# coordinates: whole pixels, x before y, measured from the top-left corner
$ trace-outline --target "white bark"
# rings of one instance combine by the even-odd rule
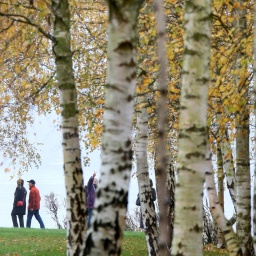
[[[107,90],[106,94],[104,120],[104,128],[102,146],[102,156],[101,177],[98,189],[95,207],[93,213],[91,229],[88,232],[86,243],[86,247],[84,255],[120,255],[128,200],[128,192],[132,160],[131,136],[132,130],[132,121],[134,101],[133,102],[136,80],[136,52],[137,34],[136,27],[139,8],[141,1],[117,0],[108,1],[109,9],[108,40]]]
[[[232,150],[230,143],[229,143],[227,135],[225,133],[225,135],[221,137],[221,143],[220,141],[221,147],[222,156],[223,162],[223,166],[225,174],[227,185],[228,190],[234,206],[235,212],[236,214],[236,200],[235,196],[236,184],[235,178],[234,163],[233,159]]]
[[[251,187],[249,146],[249,117],[248,94],[248,82],[242,75],[242,71],[244,67],[242,61],[248,61],[248,57],[244,54],[244,47],[242,44],[235,56],[236,64],[236,69],[240,71],[240,75],[235,76],[237,91],[240,94],[241,100],[238,104],[240,108],[236,118],[236,189],[237,219],[236,226],[236,230],[240,245],[244,254],[250,256],[252,243],[251,238]],[[235,9],[234,14],[237,19],[235,24],[236,32],[235,36],[241,40],[247,37],[246,36],[245,31],[247,27],[246,17],[247,11],[240,7],[240,8]],[[248,1],[239,1],[241,6]],[[242,87],[247,89],[244,93],[241,89]]]
[[[253,55],[254,59],[253,66],[254,84],[253,86],[254,94],[254,124],[256,128],[256,78],[255,80],[256,76],[256,3],[254,0],[254,34],[253,51]],[[253,198],[253,240],[254,252],[256,252],[256,161],[254,161],[254,175],[253,181],[254,183],[253,187],[254,191]],[[254,160],[256,159],[256,150],[254,150]]]
[[[83,182],[83,176],[81,164],[81,159],[78,129],[78,115],[76,90],[74,82],[74,75],[72,65],[72,54],[70,46],[70,17],[68,1],[66,0],[52,0],[52,9],[54,16],[54,34],[55,40],[53,44],[53,51],[55,55],[56,73],[60,95],[61,113],[61,120],[62,142],[64,162],[64,169],[66,189],[67,217],[67,255],[83,255],[85,244],[85,230],[86,226],[85,211],[85,198]]]
[[[210,209],[214,219],[218,226],[222,231],[222,233],[224,236],[230,256],[234,256],[241,255],[241,250],[239,247],[238,241],[236,236],[231,226],[227,225],[227,221],[224,215],[223,209],[222,208],[218,200],[217,192],[216,192],[213,173],[212,171],[213,169],[210,156],[208,154],[206,161],[205,160],[206,178],[206,183],[208,194],[210,205]]]
[[[211,1],[185,1],[185,38],[184,43],[185,47],[184,54],[181,97],[180,120],[179,145],[178,160],[178,181],[176,186],[175,199],[175,218],[173,248],[172,255],[185,255],[198,256],[202,255],[202,194],[205,175],[205,157],[207,138],[207,103],[208,89],[209,73],[211,18]]]
[[[143,101],[143,97],[138,97],[139,104],[137,112],[136,152],[137,171],[137,175],[139,188],[139,192],[141,208],[143,219],[143,223],[146,230],[146,238],[148,250],[148,255],[158,255],[158,237],[157,220],[154,203],[152,199],[152,193],[150,185],[147,156],[147,152],[148,124],[148,116],[147,109]],[[142,102],[139,102],[141,98]]]

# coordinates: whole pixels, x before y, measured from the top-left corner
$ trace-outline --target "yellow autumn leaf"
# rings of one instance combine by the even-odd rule
[[[95,147],[99,145],[99,142],[97,138],[95,137],[93,137],[90,141],[91,146],[94,147]]]
[[[94,129],[95,133],[102,133],[103,129],[102,125],[100,124],[96,124]]]
[[[5,168],[4,172],[5,170],[5,173],[7,173],[11,171],[9,168]]]
[[[225,56],[223,56],[219,59],[218,63],[222,65],[226,64],[228,60],[227,59]]]
[[[105,100],[104,102],[104,99],[97,99],[96,104],[104,104]]]

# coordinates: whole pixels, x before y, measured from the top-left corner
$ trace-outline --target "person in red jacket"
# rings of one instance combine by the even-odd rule
[[[44,229],[45,227],[40,215],[39,216],[40,202],[41,199],[39,190],[35,187],[35,181],[32,179],[28,181],[28,183],[30,191],[28,205],[28,210],[26,227],[29,228],[31,227],[31,221],[33,216],[35,216],[40,225],[41,226],[39,227]]]

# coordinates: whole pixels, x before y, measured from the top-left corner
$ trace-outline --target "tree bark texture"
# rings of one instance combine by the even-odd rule
[[[223,167],[222,154],[221,149],[219,144],[218,142],[217,149],[217,167],[218,187],[218,201],[220,205],[223,212],[224,212],[224,174]],[[218,227],[217,235],[218,243],[217,245],[219,249],[220,248],[223,247],[224,243],[225,243],[223,234],[221,229]]]
[[[185,1],[185,10],[184,23],[185,21],[184,56],[181,95],[180,120],[178,163],[178,179],[175,194],[175,211],[174,234],[172,256],[184,255],[199,256],[203,254],[202,241],[202,211],[203,207],[202,202],[202,194],[205,175],[205,156],[207,140],[207,107],[208,93],[209,71],[210,47],[211,21],[211,1]]]
[[[155,210],[155,206],[152,198],[152,194],[149,177],[148,162],[147,146],[148,130],[148,114],[146,104],[143,100],[144,97],[138,97],[137,119],[136,140],[136,152],[137,172],[137,176],[139,188],[140,205],[142,213],[143,219],[143,223],[146,230],[145,232],[148,250],[148,255],[158,255],[158,238],[157,219]]]
[[[85,230],[86,226],[85,207],[85,195],[83,185],[83,176],[81,164],[81,157],[79,141],[78,122],[77,95],[74,80],[74,76],[72,64],[72,54],[70,44],[70,20],[69,5],[67,0],[52,0],[52,10],[54,17],[54,35],[55,39],[53,45],[53,51],[55,56],[56,72],[60,96],[61,114],[61,119],[62,143],[64,162],[64,169],[66,189],[67,215],[67,255],[82,255],[85,247]]]
[[[226,179],[227,185],[231,199],[234,205],[235,212],[236,214],[236,202],[235,193],[236,187],[235,174],[234,159],[233,161],[232,149],[228,139],[227,132],[227,130],[224,135],[220,137],[221,139],[220,146],[221,144],[221,150],[223,163],[223,167]]]
[[[132,122],[134,103],[134,96],[136,81],[136,56],[137,34],[137,18],[140,5],[143,1],[121,0],[108,0],[109,13],[108,34],[108,52],[107,75],[107,83],[104,118],[103,124],[102,155],[101,175],[94,208],[91,227],[87,234],[86,247],[84,255],[100,255],[104,256],[109,255],[120,255],[128,200],[128,192],[132,163],[132,148],[131,146]]]
[[[254,181],[253,190],[254,188],[253,197],[253,240],[254,252],[256,252],[256,160],[254,163],[254,174],[253,183]],[[256,34],[254,29],[254,33],[253,51],[253,55],[254,59],[253,64],[253,70],[254,82],[253,86],[254,100],[254,124],[256,128],[256,125],[256,83],[256,41]],[[254,28],[256,27],[256,4],[254,0]],[[256,150],[254,150],[254,159],[256,159]]]
[[[240,110],[237,114],[236,119],[236,191],[237,215],[236,230],[240,245],[244,254],[247,255],[251,255],[252,244],[251,231],[251,185],[250,168],[249,135],[249,122],[248,89],[248,82],[243,74],[244,64],[241,60],[248,59],[245,55],[243,43],[242,43],[235,56],[236,64],[236,68],[239,72],[235,79],[237,90],[240,95],[241,99],[239,103]],[[239,40],[246,38],[245,30],[247,26],[246,18],[247,12],[244,8],[241,7],[234,10],[234,14],[237,19],[235,21],[235,36],[239,38]],[[241,6],[249,1],[240,0],[239,2]],[[246,88],[245,92],[240,88]]]
[[[169,229],[170,231],[170,221],[168,212],[169,208],[169,197],[167,183],[168,168],[168,164],[170,164],[168,160],[167,148],[167,144],[169,139],[167,138],[168,132],[168,125],[167,102],[167,62],[165,28],[164,1],[162,0],[154,1],[154,7],[156,15],[157,37],[157,48],[159,63],[159,70],[158,87],[160,94],[157,103],[157,112],[158,134],[158,138],[157,149],[159,158],[157,162],[157,173],[159,185],[159,195],[158,199],[159,207],[159,238],[158,242],[159,246],[159,254],[163,256],[169,254],[170,236]]]
[[[236,256],[240,255],[242,256],[242,252],[240,248],[239,247],[238,240],[231,226],[227,225],[227,221],[224,215],[223,209],[222,208],[218,200],[218,196],[216,191],[215,186],[214,178],[212,170],[213,168],[211,162],[210,154],[206,155],[205,167],[206,169],[206,184],[210,205],[210,209],[213,217],[218,227],[222,230],[222,234],[223,234],[226,242],[228,251],[230,256]]]

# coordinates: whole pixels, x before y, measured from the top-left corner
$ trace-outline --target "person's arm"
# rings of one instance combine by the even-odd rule
[[[36,195],[36,191],[32,190],[30,192],[30,209],[31,211],[34,210],[35,206]]]
[[[96,175],[96,172],[94,172],[92,176],[90,178],[87,184],[87,188],[89,192],[92,188],[93,182]]]
[[[19,193],[18,187],[17,186],[14,194],[14,200],[13,205],[16,206],[18,201]]]

